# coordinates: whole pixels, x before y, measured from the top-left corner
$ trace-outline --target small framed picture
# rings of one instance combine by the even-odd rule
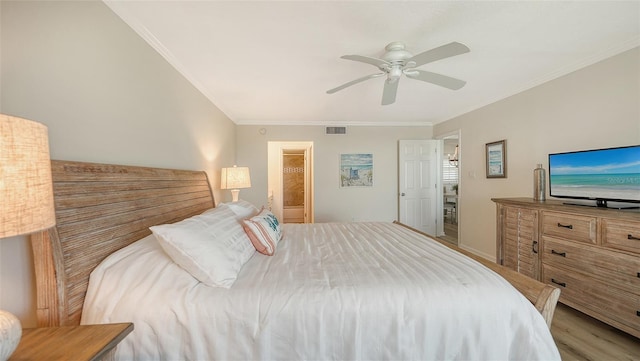
[[[373,154],[369,153],[359,153],[355,154],[340,154],[340,187],[344,188],[349,187],[373,187]]]
[[[501,140],[494,142],[486,144],[486,178],[507,178],[506,147],[506,140]]]

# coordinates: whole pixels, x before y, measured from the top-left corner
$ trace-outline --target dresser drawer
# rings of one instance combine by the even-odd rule
[[[579,309],[583,309],[586,313],[598,315],[603,321],[611,323],[615,326],[620,326],[627,331],[637,336],[640,336],[640,296],[630,293],[600,282],[578,272],[573,272],[556,268],[547,264],[543,264],[542,269],[543,282],[553,285],[561,289],[560,301],[566,303]]]
[[[545,235],[561,237],[576,241],[594,244],[596,243],[596,218],[594,217],[552,212],[543,212],[542,219],[542,233]]]
[[[640,258],[619,252],[607,250],[597,247],[589,247],[576,243],[544,236],[542,244],[542,263],[571,270],[580,272],[596,278],[602,282],[631,292],[640,295]]]
[[[601,222],[602,230],[602,242],[604,246],[617,249],[638,253],[640,253],[640,222],[626,221],[603,218]],[[639,220],[640,218],[640,214],[638,214]]]

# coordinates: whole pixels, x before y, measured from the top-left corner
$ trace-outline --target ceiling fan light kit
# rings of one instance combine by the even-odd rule
[[[386,75],[383,91],[382,105],[387,105],[395,102],[399,80],[403,73],[407,78],[423,81],[453,90],[457,90],[463,87],[467,82],[444,75],[416,69],[418,67],[439,60],[469,52],[469,48],[463,44],[454,42],[414,55],[407,51],[404,42],[392,42],[385,47],[385,53],[381,59],[358,55],[345,55],[340,58],[360,62],[376,66],[382,72],[369,75],[351,81],[327,91],[327,93],[331,94],[364,81]]]

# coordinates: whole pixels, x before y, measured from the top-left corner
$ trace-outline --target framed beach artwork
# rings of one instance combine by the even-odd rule
[[[506,140],[502,140],[486,144],[486,178],[506,178],[507,174],[506,153]]]
[[[355,187],[373,187],[373,154],[369,153],[350,153],[348,154],[340,154],[340,188]]]

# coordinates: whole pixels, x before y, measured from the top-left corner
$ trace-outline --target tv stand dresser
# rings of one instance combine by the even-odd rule
[[[492,198],[497,207],[497,262],[533,278],[561,289],[560,301],[565,304],[628,333],[640,338],[640,210],[620,210],[568,205],[556,200],[539,202],[529,198]]]

